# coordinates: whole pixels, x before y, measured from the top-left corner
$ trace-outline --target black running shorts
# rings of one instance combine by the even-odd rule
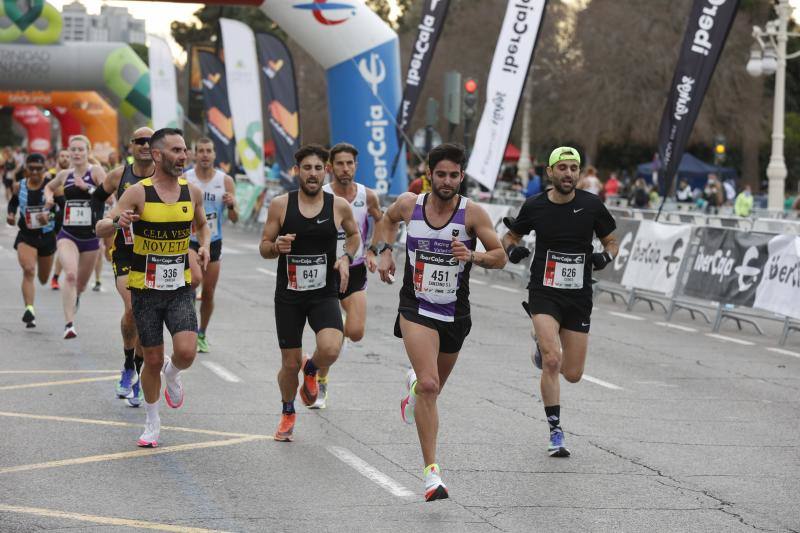
[[[407,321],[412,322],[437,331],[439,338],[439,352],[444,353],[456,353],[460,351],[466,338],[471,330],[471,317],[457,319],[452,322],[447,322],[438,320],[420,315],[411,311],[406,311],[400,310],[397,316],[394,329],[394,335],[398,338],[402,338],[399,319],[401,314]]]
[[[56,241],[55,232],[51,231],[46,233],[36,232],[27,232],[19,229],[13,246],[15,250],[21,242],[36,249],[38,257],[45,257],[53,255],[56,251]]]
[[[343,323],[338,299],[334,297],[326,297],[296,304],[288,304],[275,302],[275,319],[280,349],[286,349],[301,348],[303,331],[307,321],[316,334],[324,328],[333,328],[343,332]]]
[[[564,296],[546,291],[529,289],[529,307],[532,315],[541,314],[550,315],[560,324],[561,328],[582,333],[588,333],[590,329],[590,320],[592,309],[592,298]]]
[[[348,287],[344,293],[338,293],[339,300],[343,300],[355,293],[366,289],[367,285],[367,271],[366,264],[362,262],[362,264],[351,267],[349,271]]]
[[[127,247],[124,251],[121,249],[116,249],[112,251],[112,267],[115,278],[128,275],[131,268],[132,254]]]
[[[222,243],[222,239],[210,242],[210,247],[209,251],[210,255],[210,262],[216,262],[220,260],[221,256]],[[189,247],[196,252],[198,251],[200,246],[199,242],[191,241],[190,240]]]
[[[150,289],[131,289],[131,301],[133,313],[140,341],[143,347],[150,347],[163,345],[163,329],[165,324],[171,335],[186,331],[197,332],[197,318],[194,305],[195,299],[195,294],[191,287],[186,286],[172,291],[162,291]]]

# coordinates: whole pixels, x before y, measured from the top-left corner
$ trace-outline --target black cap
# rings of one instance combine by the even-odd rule
[[[45,158],[42,154],[38,153],[32,153],[27,156],[26,160],[26,164],[34,163],[38,163],[45,164],[46,162]]]

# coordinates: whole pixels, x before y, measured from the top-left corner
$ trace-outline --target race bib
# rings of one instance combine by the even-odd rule
[[[326,286],[327,276],[327,257],[324,253],[319,255],[288,255],[287,258],[288,289],[295,291],[304,291],[320,289]]]
[[[184,274],[185,268],[185,256],[181,255],[173,256],[163,256],[148,254],[146,261],[145,287],[157,290],[175,290],[184,286],[185,282]]]
[[[417,250],[415,252],[414,285],[415,291],[443,295],[455,295],[458,287],[459,262],[453,255]]]
[[[91,226],[92,220],[92,215],[90,203],[90,200],[69,200],[65,202],[64,225],[67,226]]]
[[[583,289],[584,274],[585,254],[581,253],[564,253],[547,250],[546,261],[543,283],[544,286],[562,289]]]
[[[133,241],[132,226],[127,227],[129,228],[120,228],[124,239],[124,243],[127,245],[133,245]]]
[[[45,226],[49,223],[49,210],[42,206],[33,206],[25,208],[25,222],[28,229],[39,229]],[[46,222],[42,222],[39,215],[47,214]]]
[[[218,220],[216,212],[210,212],[206,214],[207,223],[210,230],[210,235],[211,239],[215,239],[219,234]]]

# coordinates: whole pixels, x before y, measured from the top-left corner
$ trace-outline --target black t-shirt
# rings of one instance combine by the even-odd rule
[[[595,234],[600,238],[607,237],[616,227],[615,221],[598,196],[577,188],[573,200],[564,204],[556,204],[549,199],[546,191],[529,198],[523,205],[510,231],[523,236],[534,230],[536,238],[536,246],[531,268],[530,289],[548,291],[564,296],[591,296],[591,266],[592,241]]]

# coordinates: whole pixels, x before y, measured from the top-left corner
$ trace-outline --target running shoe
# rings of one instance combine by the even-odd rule
[[[58,277],[54,276],[53,275],[50,285],[52,290],[59,290],[60,288]]]
[[[282,413],[279,425],[274,436],[275,441],[284,442],[291,442],[293,439],[293,430],[296,418],[296,413],[288,414]]]
[[[141,447],[157,448],[158,442],[160,431],[160,419],[146,420],[144,431],[137,441],[137,445]]]
[[[75,327],[72,325],[66,325],[65,328],[64,335],[64,339],[71,339],[77,337],[77,333]]]
[[[414,410],[416,402],[416,396],[411,390],[417,380],[416,375],[413,369],[409,369],[406,378],[406,383],[407,395],[401,402],[401,416],[403,421],[407,424],[415,424]]]
[[[553,428],[550,433],[550,438],[548,448],[548,454],[552,457],[569,457],[571,452],[565,447],[564,436],[563,432],[561,428]]]
[[[164,376],[166,384],[164,392],[167,405],[172,408],[176,409],[181,407],[184,402],[184,390],[182,384],[180,374],[176,375],[174,379],[170,380],[165,374]],[[165,369],[171,360],[167,358],[164,365],[163,369]]]
[[[144,402],[144,398],[143,391],[141,388],[141,383],[137,380],[132,387],[132,391],[131,395],[126,398],[125,401],[127,405],[134,408],[138,408]]]
[[[540,348],[538,344],[538,340],[533,332],[531,332],[531,337],[534,343],[533,363],[536,368],[540,370],[542,369],[542,356]]]
[[[308,408],[313,409],[325,409],[327,405],[326,406],[327,396],[327,380],[324,382],[317,381],[318,389],[318,395],[316,401]]]
[[[116,385],[116,393],[118,398],[122,399],[126,398],[132,394],[132,388],[134,384],[138,383],[139,377],[135,369],[123,369],[121,372],[121,377],[119,381]]]
[[[94,285],[92,290],[95,292],[101,292],[102,290],[102,286],[101,281],[97,280]]]
[[[309,375],[305,373],[305,367],[310,359],[307,355],[303,357],[301,371],[303,374],[303,381],[299,389],[299,393],[304,405],[309,406],[313,405],[316,401],[318,396],[318,386],[316,378],[316,375]]]
[[[428,502],[436,500],[449,498],[447,489],[440,476],[440,468],[438,464],[431,464],[424,469],[425,495],[425,500]]]
[[[33,306],[27,306],[24,315],[23,313],[22,321],[26,323],[26,328],[31,328],[35,327],[35,316],[33,310]]]
[[[197,348],[198,352],[203,353],[208,353],[209,351],[208,341],[207,340],[205,334],[197,334]]]

